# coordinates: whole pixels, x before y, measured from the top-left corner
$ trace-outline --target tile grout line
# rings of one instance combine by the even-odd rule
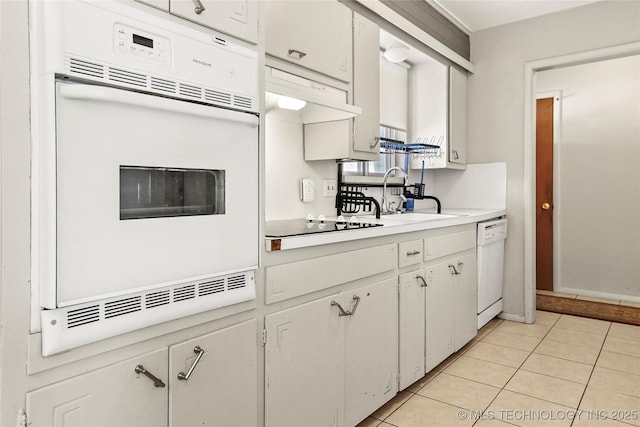
[[[580,406],[583,400],[592,377],[594,371],[603,349],[608,335],[614,322],[610,322],[606,333],[597,356],[594,362],[588,379],[584,389],[577,406],[576,411],[576,416],[580,410]],[[575,417],[571,424],[572,427],[576,420],[576,419]]]
[[[531,355],[544,339],[562,316],[561,314],[553,323],[545,334],[540,340],[538,344],[530,351],[528,356],[523,360],[514,373],[505,383],[500,390],[483,411],[483,412],[487,411],[490,406],[494,403],[497,398],[505,389],[507,385],[513,378],[521,368]],[[472,425],[474,426],[481,420],[478,420]],[[510,392],[515,393],[509,390],[506,390]],[[532,397],[531,395],[527,397]],[[498,420],[503,422],[503,420]]]

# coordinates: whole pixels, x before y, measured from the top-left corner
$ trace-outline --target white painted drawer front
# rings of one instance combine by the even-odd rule
[[[411,265],[420,263],[422,261],[423,243],[422,239],[399,243],[398,248],[398,262],[399,268],[402,268]]]
[[[475,229],[462,232],[428,238],[424,239],[424,261],[436,259],[451,254],[474,248],[476,244],[476,231]]]
[[[270,304],[356,280],[395,269],[395,245],[391,244],[332,255],[270,267],[266,268],[266,303]]]

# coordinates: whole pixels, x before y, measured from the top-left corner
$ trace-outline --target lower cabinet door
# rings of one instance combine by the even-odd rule
[[[454,350],[457,351],[477,335],[477,264],[475,251],[455,260],[454,264],[458,273],[454,275],[455,279],[455,303],[454,307],[455,317],[455,346]]]
[[[267,342],[265,346],[265,423],[267,427],[342,427],[344,400],[344,323],[336,305],[332,305],[332,301],[342,304],[340,294],[335,295],[265,316],[265,326],[267,333]]]
[[[398,358],[398,315],[397,278],[390,279],[344,294],[344,300],[352,314],[348,316],[343,316],[345,323],[345,426],[354,426],[396,395],[398,388],[397,380]]]
[[[151,427],[167,426],[167,401],[168,391],[167,368],[167,349],[158,350],[30,392],[26,394],[27,416],[31,427]]]
[[[425,299],[426,277],[425,270],[416,270],[399,276],[399,376],[399,390],[403,390],[425,375]]]
[[[170,387],[169,406],[169,416],[170,426],[176,427],[191,426],[220,426],[249,427],[257,425],[257,380],[257,320],[250,320],[170,347],[169,356]]]
[[[453,306],[455,305],[454,296],[454,282],[452,273],[450,270],[451,260],[425,268],[427,285],[426,290],[425,321],[425,352],[426,356],[425,369],[427,373],[454,352],[454,323],[455,319]]]

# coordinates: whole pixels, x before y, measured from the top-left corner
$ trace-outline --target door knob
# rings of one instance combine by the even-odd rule
[[[546,203],[542,203],[541,208],[542,210],[546,210],[545,211],[550,209],[551,205],[549,203],[545,202]]]

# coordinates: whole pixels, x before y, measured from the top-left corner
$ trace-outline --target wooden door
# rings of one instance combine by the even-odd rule
[[[554,98],[549,98],[537,99],[536,114],[536,289],[553,291],[553,163],[553,118]]]
[[[340,303],[342,307],[351,306],[337,294],[331,296],[265,316],[265,325],[267,333],[267,341],[265,348],[265,423],[266,427],[342,427],[344,401],[344,323],[337,307],[331,305],[332,300]]]
[[[360,288],[345,294],[345,298],[354,313],[350,316],[343,316],[345,324],[345,426],[354,426],[395,396],[398,390],[397,376],[398,364],[398,315],[397,278],[392,278],[378,283]]]
[[[169,356],[170,371],[169,425],[174,427],[189,426],[240,426],[247,427],[256,426],[258,422],[257,363],[257,320],[250,320],[170,347]],[[179,379],[180,372],[187,374],[193,366],[189,379]],[[200,351],[203,355],[198,359]]]

